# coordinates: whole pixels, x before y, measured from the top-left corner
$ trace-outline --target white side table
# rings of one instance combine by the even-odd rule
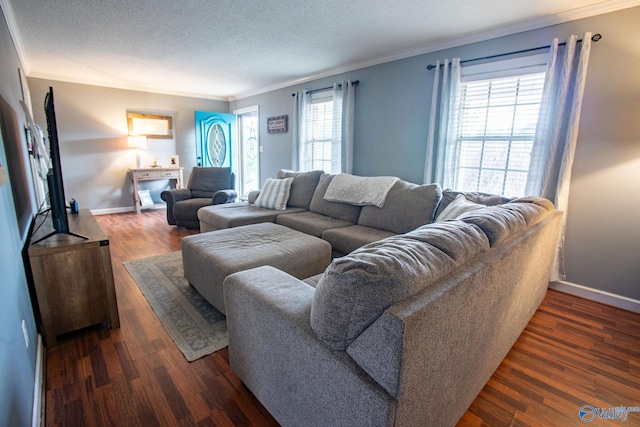
[[[141,205],[139,193],[139,181],[162,180],[175,180],[175,188],[183,188],[183,167],[164,168],[160,167],[155,168],[150,167],[146,168],[133,168],[128,170],[131,176],[133,191],[134,209],[137,214],[140,214],[143,207]],[[143,208],[149,208],[156,207],[156,205],[146,206]]]

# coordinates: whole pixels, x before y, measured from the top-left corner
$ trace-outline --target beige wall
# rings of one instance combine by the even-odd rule
[[[572,177],[566,239],[566,265],[568,281],[640,300],[640,7],[579,21],[571,25],[582,31],[589,30],[603,34],[603,39],[593,45],[589,65],[576,153]]]
[[[31,78],[28,80],[34,112],[34,120],[47,132],[43,106],[44,97],[49,87],[53,87],[66,197],[67,199],[76,198],[80,207],[106,212],[132,208],[132,190],[127,169],[136,166],[135,152],[127,147],[127,128],[126,111],[132,111],[173,116],[174,139],[148,139],[148,150],[142,151],[143,160],[148,164],[155,159],[166,166],[169,156],[176,154],[180,155],[180,166],[185,167],[185,181],[195,163],[194,111],[198,110],[207,111],[228,112],[228,102],[124,90]],[[146,184],[152,191],[153,197],[158,200],[159,191],[166,186],[167,182],[151,182]]]

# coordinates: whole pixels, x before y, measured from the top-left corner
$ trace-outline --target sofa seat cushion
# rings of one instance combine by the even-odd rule
[[[306,212],[296,213],[278,216],[276,219],[276,223],[317,237],[321,237],[324,231],[330,229],[346,227],[353,225],[353,223],[348,222],[324,215],[308,211]]]
[[[360,225],[353,225],[346,227],[329,229],[323,232],[321,237],[325,240],[330,243],[333,249],[334,253],[347,254],[367,244],[389,237],[395,236],[397,234],[388,231]]]
[[[200,222],[200,231],[204,232],[235,227],[252,224],[268,222],[275,222],[275,218],[279,215],[306,211],[301,208],[288,208],[283,211],[277,211],[269,209],[259,208],[254,205],[242,202],[228,204],[208,206],[202,208],[198,210],[197,215]]]
[[[360,225],[386,230],[399,234],[408,232],[432,221],[433,215],[441,197],[441,190],[438,184],[429,184],[419,185],[400,180],[398,180],[388,193],[384,206],[380,208],[373,206],[364,206],[356,223]]]
[[[475,225],[457,224],[444,222],[430,225],[407,234],[390,237],[364,246],[343,257],[334,259],[318,282],[311,309],[311,324],[319,339],[332,349],[344,350],[389,307],[425,289],[460,265],[464,264],[489,248],[489,244],[483,232]]]
[[[361,211],[361,207],[344,203],[335,202],[331,202],[324,199],[328,187],[336,175],[327,174],[323,174],[320,178],[310,204],[310,210],[317,213],[355,224],[358,220]]]

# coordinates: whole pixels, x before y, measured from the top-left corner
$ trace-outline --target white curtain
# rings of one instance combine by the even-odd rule
[[[577,36],[572,35],[567,41],[564,47],[560,47],[558,39],[554,39],[550,48],[547,70],[540,115],[537,127],[526,190],[526,194],[538,195],[554,202],[556,208],[564,212],[561,234],[556,255],[555,265],[552,272],[551,280],[561,280],[565,279],[563,252],[571,172],[576,148],[581,107],[586,79],[587,68],[591,45],[591,33],[586,33],[579,45]]]
[[[437,61],[435,71],[433,87],[431,109],[428,132],[424,174],[424,183],[439,183],[444,188],[453,188],[454,182],[453,157],[455,153],[455,136],[453,127],[454,117],[450,117],[457,111],[456,106],[461,75],[460,58],[454,58],[450,60],[446,58],[443,63]]]
[[[354,113],[355,85],[353,81],[349,80],[335,83],[332,88],[333,105],[332,116],[332,143],[331,152],[332,158],[331,173],[353,173]],[[305,125],[311,104],[312,97],[307,89],[295,93],[294,100],[293,122],[295,127],[293,130],[292,169],[304,171],[313,169],[311,153],[307,153],[308,145],[306,144]]]
[[[559,240],[555,263],[550,280],[564,280],[564,266],[563,251],[571,172],[575,153],[580,115],[591,43],[591,33],[586,33],[579,45],[577,36],[571,36],[563,47],[556,38],[550,46],[547,63],[544,90],[532,153],[525,194],[543,197],[553,201],[557,209],[564,212],[561,235]],[[434,81],[431,111],[427,141],[424,178],[424,183],[437,182],[444,188],[453,188],[454,183],[452,169],[455,144],[452,125],[456,122],[455,118],[461,71],[459,58],[453,58],[449,67],[449,60],[445,60],[442,66],[438,60]]]
[[[302,89],[294,94],[293,124],[292,135],[292,157],[291,161],[292,165],[292,170],[302,170],[301,159],[307,158],[300,152],[304,150],[305,133],[306,111],[307,113],[310,102],[310,97],[307,90]]]
[[[333,92],[334,101],[333,118],[334,128],[332,154],[332,170],[346,173],[353,173],[354,115],[355,86],[353,81],[349,80],[334,85]]]

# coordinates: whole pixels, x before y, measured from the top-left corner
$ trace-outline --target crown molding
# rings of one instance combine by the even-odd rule
[[[160,88],[145,87],[121,82],[111,82],[91,81],[38,73],[31,73],[30,65],[22,43],[20,35],[11,6],[10,0],[0,0],[0,6],[4,14],[8,28],[24,72],[24,76],[74,83],[128,90],[230,102],[269,92],[344,73],[368,67],[451,48],[559,24],[622,10],[640,5],[640,0],[611,0],[561,13],[536,19],[521,22],[506,26],[450,39],[427,44],[414,48],[400,51],[359,62],[348,63],[341,66],[328,69],[296,79],[286,81],[230,96],[218,96],[167,90]]]
[[[23,45],[12,8],[9,0],[0,0],[0,7],[3,13],[15,48],[25,76],[29,76],[30,68],[28,59],[23,47]]]
[[[613,12],[633,7],[640,5],[640,0],[613,0],[565,12],[536,19],[520,22],[510,25],[432,43],[355,63],[351,63],[340,67],[330,69],[294,80],[280,83],[228,97],[230,101],[238,100],[268,92],[301,84],[321,78],[328,77],[368,67],[461,46],[533,30]]]
[[[216,96],[200,93],[194,93],[183,91],[177,91],[167,90],[162,88],[148,87],[122,82],[107,82],[98,80],[82,79],[50,74],[33,72],[28,77],[35,78],[70,83],[102,87],[108,87],[108,88],[142,92],[183,97],[221,101],[225,102],[229,102],[229,98],[222,96]]]

